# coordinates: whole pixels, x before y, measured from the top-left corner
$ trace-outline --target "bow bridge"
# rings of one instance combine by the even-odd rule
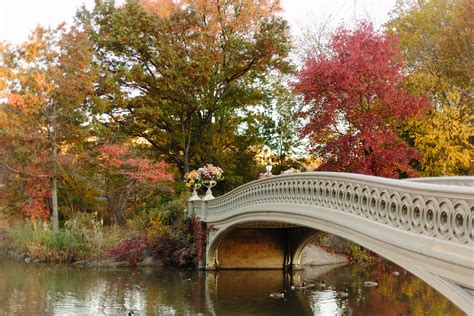
[[[398,180],[354,174],[323,172],[310,172],[276,176],[246,184],[216,199],[189,201],[188,214],[197,216],[207,227],[206,253],[201,268],[210,269],[261,268],[296,268],[300,267],[302,250],[312,238],[316,230],[330,233],[356,243],[382,256],[407,270],[428,283],[469,314],[474,314],[474,177],[447,177]]]

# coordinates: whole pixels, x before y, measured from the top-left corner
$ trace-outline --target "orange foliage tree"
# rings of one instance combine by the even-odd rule
[[[83,125],[87,119],[83,112],[78,110],[92,92],[93,72],[91,65],[91,47],[84,35],[75,28],[67,29],[64,24],[55,29],[45,29],[38,27],[31,35],[28,41],[18,46],[12,46],[4,44],[0,45],[0,148],[0,170],[6,179],[5,193],[2,197],[3,204],[12,209],[19,209],[32,218],[45,220],[51,218],[54,230],[58,229],[58,215],[57,182],[60,178],[64,168],[71,160],[69,149],[82,142],[87,135]]]

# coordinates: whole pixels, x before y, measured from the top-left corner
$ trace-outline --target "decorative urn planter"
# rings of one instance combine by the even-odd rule
[[[189,201],[195,201],[200,200],[202,199],[198,196],[197,191],[202,185],[202,181],[200,175],[197,170],[193,170],[192,172],[186,173],[184,181],[186,182],[186,186],[192,191],[191,198],[190,196]]]
[[[224,179],[223,175],[223,171],[220,167],[214,166],[211,164],[207,164],[203,167],[198,169],[198,172],[201,178],[203,186],[207,188],[206,194],[201,200],[211,200],[215,198],[212,193],[212,188],[220,181]]]

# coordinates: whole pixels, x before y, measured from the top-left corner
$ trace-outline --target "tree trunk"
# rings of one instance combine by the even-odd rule
[[[53,231],[58,231],[59,227],[58,210],[57,187],[57,168],[56,164],[57,148],[56,143],[54,138],[53,143],[53,164],[52,185],[52,223]]]
[[[52,183],[52,210],[53,208],[52,215],[52,223],[53,231],[58,231],[59,227],[58,210],[57,191],[57,181],[56,176],[53,176]]]
[[[52,193],[52,226],[54,232],[58,231],[59,227],[58,205],[57,190],[57,128],[56,121],[57,117],[56,110],[56,106],[57,105],[53,104],[51,120],[52,129],[51,133],[52,149],[52,164],[53,162],[52,170],[52,185],[51,189]]]

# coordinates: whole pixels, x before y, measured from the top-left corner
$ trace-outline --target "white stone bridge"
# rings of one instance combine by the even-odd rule
[[[207,239],[205,260],[202,264],[205,269],[246,268],[272,268],[299,267],[302,249],[310,240],[315,230],[331,233],[356,243],[382,256],[407,270],[428,283],[469,314],[474,314],[474,177],[450,177],[398,180],[344,173],[318,172],[309,172],[287,175],[275,176],[246,184],[216,199],[205,201],[190,201],[188,211],[207,224]]]

